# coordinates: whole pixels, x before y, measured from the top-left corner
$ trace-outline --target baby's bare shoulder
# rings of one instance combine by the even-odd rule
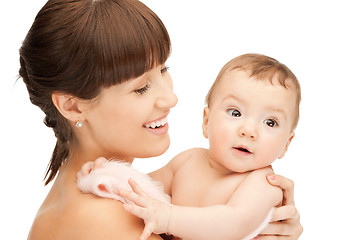
[[[269,184],[266,177],[271,174],[273,174],[273,170],[269,167],[261,169],[255,170],[247,174],[247,175],[244,179],[239,185],[237,190],[235,191],[234,195],[236,195],[236,192],[250,192],[252,188],[253,189],[257,189],[257,190],[260,194],[264,196],[268,196],[271,203],[275,205],[279,203],[279,202],[282,198],[282,191],[280,188],[273,186]]]
[[[191,162],[196,161],[203,158],[204,160],[207,155],[208,157],[208,150],[203,148],[193,148],[184,151],[175,156],[171,161],[171,165],[173,166],[173,169],[178,169],[185,166],[187,164],[191,164]]]

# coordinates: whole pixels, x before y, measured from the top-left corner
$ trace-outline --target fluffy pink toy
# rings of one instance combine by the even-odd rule
[[[170,196],[164,193],[163,187],[161,183],[152,179],[147,175],[139,172],[131,167],[131,165],[125,162],[115,161],[108,161],[103,164],[101,168],[96,169],[92,171],[86,176],[78,174],[77,184],[81,191],[85,193],[91,193],[101,197],[110,198],[118,200],[124,203],[130,202],[128,200],[121,197],[116,194],[121,189],[132,191],[131,187],[128,183],[128,179],[130,178],[134,179],[137,183],[143,190],[146,193],[151,197],[159,200],[163,202],[170,203]],[[101,185],[105,187],[107,191],[101,190]]]

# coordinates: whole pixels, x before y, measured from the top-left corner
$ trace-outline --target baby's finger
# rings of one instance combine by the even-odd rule
[[[125,210],[138,217],[143,219],[148,217],[147,211],[145,211],[145,209],[141,207],[135,205],[129,204],[124,204],[123,206]]]
[[[129,178],[128,182],[131,187],[135,193],[139,194],[140,196],[147,197],[147,195],[136,182],[136,181],[131,178]]]
[[[146,199],[134,192],[129,191],[124,189],[120,189],[118,192],[118,194],[119,196],[128,200],[141,207],[147,207],[148,205],[148,203]]]
[[[94,164],[94,162],[92,161],[88,161],[90,162],[85,163],[81,168],[80,172],[82,176],[86,176],[90,174],[89,173],[92,171]]]
[[[154,230],[155,228],[155,223],[150,223],[146,224],[143,232],[140,238],[140,240],[144,240],[148,239]]]
[[[102,167],[103,165],[103,164],[107,162],[107,159],[103,157],[100,157],[96,159],[93,167],[94,170]]]

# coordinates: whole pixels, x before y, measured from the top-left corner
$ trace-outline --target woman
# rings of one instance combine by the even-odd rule
[[[31,102],[41,108],[46,115],[44,122],[49,127],[53,128],[57,141],[48,169],[46,184],[55,179],[53,186],[38,212],[29,235],[29,239],[138,239],[143,229],[143,222],[124,211],[120,202],[104,199],[100,199],[87,194],[81,194],[76,185],[76,174],[85,162],[103,156],[107,158],[114,157],[125,160],[132,164],[133,159],[157,156],[165,152],[169,145],[168,126],[166,118],[171,108],[177,104],[177,98],[173,91],[171,78],[164,64],[170,52],[170,42],[168,34],[160,19],[149,9],[140,2],[132,0],[76,0],[50,0],[39,12],[20,50],[20,75],[23,79],[29,92]],[[278,220],[287,219],[283,224],[271,224],[265,232],[284,239],[297,239],[302,229],[293,204],[293,188],[290,181],[279,176],[273,184],[278,185],[285,190],[286,206],[275,211],[273,218]],[[150,239],[162,239],[156,235],[152,235]],[[150,126],[159,123],[157,129]]]

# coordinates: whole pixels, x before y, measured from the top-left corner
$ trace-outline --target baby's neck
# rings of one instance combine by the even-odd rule
[[[223,176],[230,175],[235,173],[237,172],[232,171],[229,169],[220,164],[216,161],[215,161],[209,157],[208,160],[208,161],[210,168],[211,168],[217,173],[221,175],[225,175]]]

